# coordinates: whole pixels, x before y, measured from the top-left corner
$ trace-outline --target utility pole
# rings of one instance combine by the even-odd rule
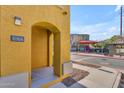
[[[123,18],[122,9],[122,5],[120,8],[120,31],[121,41],[122,43],[122,20],[123,22],[122,16]],[[121,53],[120,53],[120,57],[121,57]],[[119,48],[119,53],[120,51],[120,50]],[[122,46],[122,45],[121,44],[121,46]]]
[[[122,5],[120,8],[120,35],[122,38]]]

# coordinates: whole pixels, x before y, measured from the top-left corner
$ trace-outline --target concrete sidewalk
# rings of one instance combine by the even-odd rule
[[[118,71],[117,71],[114,69],[102,66],[102,67],[97,69],[95,68],[85,66],[73,63],[73,68],[79,69],[81,70],[88,71],[90,74],[84,78],[78,81],[74,84],[71,86],[69,87],[72,88],[117,88],[119,84],[121,76],[121,73]],[[61,82],[60,82],[56,84],[51,86],[51,88],[66,88],[66,86]]]
[[[76,64],[73,64],[73,67],[76,68],[88,71],[90,74],[85,78],[77,82],[79,83],[86,86],[86,87],[91,88],[109,88],[118,87],[119,82],[121,73],[111,68],[106,67],[102,67],[98,69],[88,67]]]

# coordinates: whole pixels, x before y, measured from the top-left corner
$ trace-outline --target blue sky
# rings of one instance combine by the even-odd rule
[[[72,5],[71,8],[71,35],[72,33],[76,34],[74,33],[83,34],[90,34],[90,40],[98,40],[96,41],[104,40],[108,38],[109,38],[114,35],[118,35],[119,33],[120,15],[119,17],[120,10],[119,12],[120,6],[116,6],[108,5],[110,6],[104,5],[79,5],[75,6],[77,5]]]

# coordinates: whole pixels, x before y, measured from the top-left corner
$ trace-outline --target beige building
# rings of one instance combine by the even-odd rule
[[[117,55],[124,56],[124,36],[116,35],[114,36],[115,40],[114,39],[112,43],[111,41],[111,43],[107,45],[107,47],[109,50],[109,54],[112,55]]]
[[[71,51],[78,51],[80,47],[79,41],[80,42],[82,40],[87,40],[88,41],[90,36],[88,35],[90,34],[71,34],[70,39],[71,37]]]

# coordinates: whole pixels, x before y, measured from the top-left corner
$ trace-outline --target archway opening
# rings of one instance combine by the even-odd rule
[[[32,41],[31,48],[31,62],[32,78],[32,82],[33,86],[31,87],[37,87],[56,79],[56,77],[57,79],[59,75],[60,77],[62,73],[61,69],[63,68],[61,68],[60,55],[60,33],[58,29],[54,26],[51,24],[44,22],[39,22],[41,23],[37,23],[32,26],[32,35],[31,39],[32,37],[31,43]]]

